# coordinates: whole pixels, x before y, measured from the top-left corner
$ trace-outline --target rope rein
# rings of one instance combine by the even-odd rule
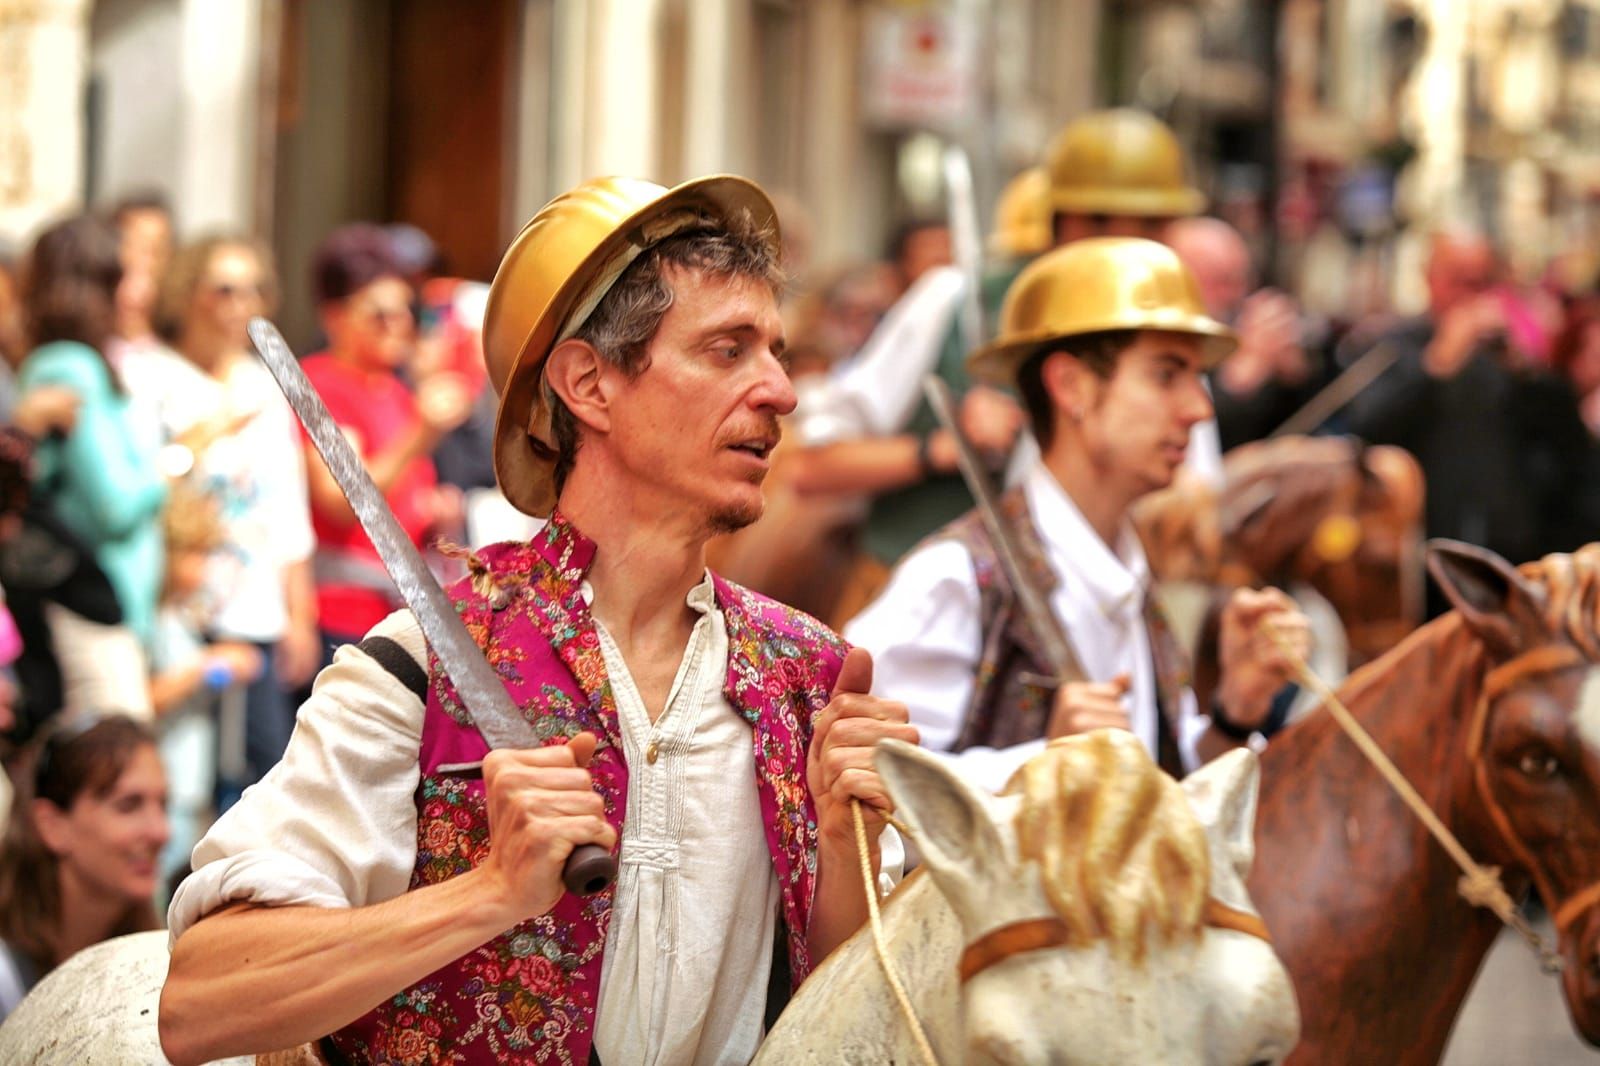
[[[1331,687],[1300,657],[1274,625],[1268,623],[1263,628],[1295,671],[1300,682],[1318,695],[1334,719],[1463,872],[1457,886],[1459,894],[1470,904],[1488,909],[1506,925],[1517,932],[1539,957],[1541,969],[1547,974],[1559,973],[1563,965],[1561,959],[1523,917],[1501,882],[1499,867],[1481,865],[1473,859],[1455,836],[1351,713]]]
[[[923,1062],[928,1066],[939,1066],[939,1061],[917,1016],[907,993],[894,968],[882,926],[877,885],[872,869],[869,848],[860,801],[852,798],[851,806],[858,853],[867,903],[870,927],[876,956],[900,1010],[906,1021]],[[899,832],[905,833],[897,823],[890,819]]]

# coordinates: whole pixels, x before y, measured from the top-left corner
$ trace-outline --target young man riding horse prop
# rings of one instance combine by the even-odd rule
[[[810,618],[723,581],[705,568],[705,541],[759,517],[768,456],[795,401],[784,362],[774,207],[746,180],[714,176],[668,189],[624,178],[589,181],[545,206],[511,245],[492,287],[484,333],[491,376],[501,393],[494,461],[508,499],[549,523],[530,543],[486,548],[450,593],[457,612],[544,746],[490,751],[407,611],[392,616],[322,673],[284,760],[209,832],[171,909],[173,957],[159,1012],[162,1047],[179,1064],[316,1042],[328,1061],[726,1062],[750,1060],[761,1040],[771,959],[777,951],[795,983],[866,919],[851,801],[861,801],[872,864],[897,867],[899,842],[884,822],[891,806],[871,760],[879,739],[917,740],[903,705],[870,696],[871,662]],[[614,891],[586,896],[563,892],[562,866],[578,845],[617,849],[623,857]]]
[[[1170,249],[1140,237],[1098,237],[1071,242],[1033,261],[1013,284],[1003,308],[999,337],[970,358],[973,377],[1019,390],[1043,453],[1040,461],[988,516],[976,510],[937,533],[903,561],[880,599],[846,627],[848,639],[874,653],[878,692],[906,702],[928,746],[950,751],[969,775],[996,791],[1051,738],[1106,727],[1132,729],[1173,776],[1281,724],[1285,682],[1310,642],[1305,618],[1278,589],[1237,590],[1222,611],[1221,677],[1211,707],[1201,710],[1187,683],[1185,661],[1150,594],[1148,565],[1128,515],[1137,499],[1170,483],[1185,457],[1191,429],[1213,413],[1202,375],[1235,347],[1232,332],[1206,315],[1193,279]],[[1049,597],[1044,612],[1027,612],[991,528],[1007,529],[1023,582]],[[1081,676],[1065,678],[1047,650],[1052,639],[1071,650]]]

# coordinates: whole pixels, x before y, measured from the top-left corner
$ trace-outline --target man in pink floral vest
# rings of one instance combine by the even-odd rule
[[[493,458],[510,502],[548,522],[529,544],[499,544],[469,557],[471,575],[450,591],[463,618],[545,747],[489,752],[405,611],[339,653],[302,709],[286,758],[208,833],[170,910],[174,957],[159,1012],[163,1049],[178,1064],[311,1043],[326,1062],[726,1063],[747,1061],[759,1047],[772,973],[797,983],[866,917],[850,800],[864,801],[872,862],[892,877],[899,853],[870,755],[882,737],[916,740],[904,706],[869,696],[871,661],[815,621],[707,572],[705,541],[756,519],[779,418],[794,407],[776,301],[777,222],[768,197],[746,180],[716,176],[669,189],[625,178],[590,181],[546,205],[514,241],[493,283],[483,337],[491,376],[501,395]],[[620,875],[611,890],[584,898],[565,893],[559,875],[572,848],[587,842],[618,850]]]

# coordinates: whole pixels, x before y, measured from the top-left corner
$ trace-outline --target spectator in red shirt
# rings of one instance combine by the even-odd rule
[[[437,373],[419,382],[414,395],[397,374],[414,344],[413,294],[386,234],[376,226],[356,223],[333,231],[315,252],[312,287],[328,349],[304,360],[303,367],[410,538],[418,545],[459,522],[459,497],[438,485],[430,454],[441,438],[464,419],[471,408],[468,390],[455,374]],[[337,484],[307,440],[304,446],[317,547],[314,562],[319,617],[327,658],[339,644],[358,641],[364,632],[401,604],[397,592]]]

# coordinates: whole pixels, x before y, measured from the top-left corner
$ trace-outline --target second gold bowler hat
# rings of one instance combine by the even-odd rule
[[[1205,207],[1205,195],[1188,184],[1184,154],[1173,132],[1156,117],[1137,109],[1121,108],[1087,113],[1061,129],[1045,154],[1053,210],[1072,214],[1150,217],[1181,217],[1199,213]]]
[[[517,509],[540,518],[550,514],[555,504],[554,470],[556,457],[549,408],[542,385],[545,361],[554,346],[580,328],[623,272],[642,252],[674,235],[746,215],[759,233],[769,234],[775,250],[779,237],[776,211],[766,193],[748,179],[719,174],[687,182],[670,189],[644,180],[615,177],[592,179],[549,202],[527,223],[508,248],[491,285],[483,328],[483,344],[490,379],[500,396],[492,450],[496,477],[505,496]]]
[[[994,341],[972,353],[967,366],[976,379],[1013,386],[1019,369],[1030,356],[1072,337],[1109,331],[1152,330],[1191,334],[1200,338],[1206,366],[1213,366],[1238,345],[1233,331],[1207,314],[1193,277],[1170,247],[1143,238],[1103,237],[1074,241],[1034,259],[1019,275],[1008,292],[1001,311],[999,333]]]

